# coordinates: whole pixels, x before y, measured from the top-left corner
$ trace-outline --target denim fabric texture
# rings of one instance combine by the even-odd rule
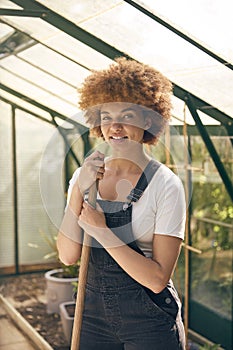
[[[108,253],[105,249],[95,242],[91,250],[88,272],[85,301],[81,334],[80,350],[185,350],[184,330],[181,315],[181,304],[176,291],[171,281],[161,293],[156,294],[139,284],[125,272]],[[99,200],[100,205],[104,211],[108,227],[127,244],[140,254],[144,254],[137,246],[134,240],[131,223],[132,213],[132,202],[138,200],[140,196],[135,197],[131,195],[128,203],[105,201]],[[159,166],[159,162],[151,161],[137,185],[135,193],[142,193]]]

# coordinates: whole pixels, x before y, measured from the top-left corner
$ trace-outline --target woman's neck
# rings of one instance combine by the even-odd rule
[[[106,164],[106,168],[117,174],[129,173],[134,174],[138,174],[142,172],[143,171],[150,160],[149,156],[143,152],[139,153],[141,154],[135,153],[130,155],[118,155],[114,154],[107,159]]]

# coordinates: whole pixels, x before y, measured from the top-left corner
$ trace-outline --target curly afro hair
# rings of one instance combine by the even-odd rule
[[[171,115],[171,99],[172,85],[169,80],[158,71],[152,67],[138,62],[121,57],[116,59],[114,63],[110,65],[108,69],[97,71],[93,71],[91,75],[84,80],[82,87],[77,90],[80,94],[79,106],[82,110],[86,110],[85,117],[87,122],[90,126],[93,136],[102,137],[100,122],[100,111],[101,105],[111,102],[124,102],[136,104],[145,107],[145,114],[151,116],[152,124],[150,129],[144,131],[144,143],[151,144],[155,144],[160,134],[163,130]]]

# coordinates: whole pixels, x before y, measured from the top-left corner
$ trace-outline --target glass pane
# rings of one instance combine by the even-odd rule
[[[58,97],[52,95],[22,79],[9,72],[5,71],[4,69],[0,68],[1,82],[5,85],[15,90],[48,107],[66,116],[73,115],[77,112],[77,108],[73,105],[62,100]],[[75,88],[74,90],[74,96],[75,94]]]
[[[73,94],[75,93],[75,89],[53,77],[34,67],[13,56],[2,59],[2,67],[9,71],[15,75],[43,90],[54,95],[68,103],[73,103]]]
[[[112,8],[119,5],[122,2],[118,0],[104,0],[100,1],[96,0],[89,0],[81,1],[77,2],[76,0],[69,0],[65,2],[61,0],[53,1],[55,0],[39,0],[39,2],[54,11],[76,23],[79,23],[88,19],[89,18],[95,17],[104,12],[108,12]]]
[[[231,0],[215,1],[204,1],[200,0],[194,1],[190,1],[187,7],[187,0],[181,0],[173,2],[169,0],[156,0],[156,2],[149,0],[138,1],[137,3],[166,20],[167,19],[171,21],[173,26],[190,36],[190,35],[197,41],[198,41],[208,48],[210,48],[216,53],[232,62],[233,60],[233,52],[231,43],[233,42],[233,35],[232,16],[233,4]]]
[[[73,62],[65,58],[40,44],[37,45],[18,54],[18,58],[19,57],[34,65],[35,65],[49,73],[50,73],[68,83],[73,85],[74,89],[78,86],[89,73],[88,69],[85,69]]]
[[[55,130],[55,128],[25,113],[18,110],[16,117],[17,145],[18,196],[19,234],[19,249],[20,265],[25,265],[43,263],[47,262],[43,257],[47,254],[51,253],[52,249],[48,243],[47,239],[55,241],[51,238],[57,233],[57,225],[61,220],[64,208],[64,197],[63,192],[57,190],[57,183],[56,179],[59,178],[59,184],[64,182],[63,175],[63,171],[58,167],[60,159],[64,160],[64,144],[61,137],[56,139],[56,149],[54,148],[50,161],[47,165],[47,175],[46,179],[47,189],[49,193],[46,204],[43,201],[41,193],[41,184],[40,180],[41,162],[45,149]],[[52,221],[49,215],[52,211],[53,215]]]
[[[59,30],[54,27],[54,26],[50,25],[38,18],[25,17],[21,16],[2,16],[2,17],[6,23],[10,23],[14,24],[27,33],[33,33],[36,29],[41,38],[49,35],[55,35]],[[5,0],[1,0],[1,8],[3,8],[22,9],[21,7],[17,5],[10,1]],[[41,29],[41,31],[39,31],[39,25]]]
[[[0,23],[0,30],[1,42],[6,39],[12,34],[13,34],[14,30],[10,27],[7,25],[3,23]]]
[[[15,28],[26,33],[30,33],[30,35],[33,39],[37,40],[53,49],[58,53],[62,54],[78,63],[82,64],[85,67],[94,69],[99,68],[103,68],[111,62],[111,60],[102,54],[70,36],[67,34],[59,30],[54,26],[49,24],[42,20],[37,18],[21,17],[12,17],[2,16],[2,20],[6,23],[13,26]]]
[[[14,266],[15,255],[14,246],[14,222],[13,183],[13,175],[12,160],[13,156],[12,141],[12,129],[11,106],[0,101],[1,118],[0,119],[0,146],[1,150],[0,155],[0,167],[1,171],[0,192],[1,199],[0,202],[0,270],[3,268],[10,268],[12,270],[7,270],[4,272],[12,273],[16,272],[11,268]]]
[[[172,104],[173,108],[172,113],[173,116],[171,124],[176,125],[178,124],[181,125],[186,121],[187,124],[191,125],[195,125],[195,122],[187,106],[185,106],[185,102],[183,100],[176,98],[178,97],[173,96],[172,99]],[[220,122],[210,117],[204,113],[198,110],[198,114],[203,124],[208,125],[220,125]]]
[[[160,70],[174,82],[211,104],[217,107],[228,114],[233,112],[232,98],[230,93],[233,89],[233,72],[228,69],[213,59],[162,26],[125,3],[120,6],[98,16],[81,23],[81,27],[124,52],[128,53],[132,57],[149,64]]]
[[[5,8],[18,9],[22,9],[22,8],[11,1],[5,0],[1,0],[1,8]]]
[[[212,48],[221,55],[226,57],[229,61],[233,61],[233,51],[231,47],[233,40],[233,34],[231,16],[233,8],[232,1],[230,0],[217,1],[213,2],[199,0],[194,2],[189,2],[189,7],[186,0],[181,0],[171,3],[171,0],[159,0],[155,1],[147,0],[137,0],[135,2],[166,20],[170,21],[172,25],[178,27],[179,30],[201,42],[207,47]],[[93,18],[97,18],[104,13],[108,14],[111,9],[117,9],[122,5],[122,1],[115,0],[99,1],[88,0],[78,3],[74,0],[69,0],[65,2],[61,0],[56,1],[50,0],[39,0],[39,2],[49,8],[79,25]]]
[[[70,58],[78,63],[79,63],[88,68],[95,69],[100,69],[104,68],[109,65],[111,61],[109,58],[103,55],[79,41],[73,38],[65,33],[60,32],[59,34],[53,37],[49,37],[42,42],[59,52],[63,53]]]
[[[229,115],[233,114],[230,92],[233,88],[233,73],[228,69],[160,25],[126,3],[107,2],[103,4],[98,2],[93,5],[93,15],[88,16],[88,6],[84,5],[79,8],[80,22],[76,17],[76,23],[100,38],[137,59],[155,66],[177,84],[185,88],[204,100],[209,104],[215,106]],[[49,26],[42,20],[33,18],[22,24],[23,18],[3,18],[24,30],[30,30],[32,36],[41,40],[57,52],[62,53],[71,59],[89,68],[99,69],[107,67],[111,60],[68,35],[58,30],[54,32],[50,30],[54,26]],[[60,70],[66,73],[60,75],[62,80],[69,79],[73,86],[77,86],[88,73],[84,68],[80,75],[78,70],[68,65],[71,69],[62,69],[64,57],[59,60],[56,53],[51,54],[51,58],[60,63],[52,65],[49,59],[49,50],[41,45],[37,45],[19,55],[26,60],[32,60],[33,64],[39,65],[40,56],[42,68],[58,76]],[[70,19],[72,11],[72,6],[77,6],[76,2],[69,1],[63,15]],[[55,3],[51,1],[45,5],[53,9],[62,12],[63,5],[60,1]],[[67,98],[76,102],[76,94],[63,96],[62,98]],[[163,44],[169,42],[169,46]],[[72,76],[71,71],[75,71]]]
[[[2,90],[1,93],[1,97],[4,98],[10,102],[11,102],[17,106],[24,108],[28,111],[32,113],[34,113],[50,121],[51,121],[51,117],[50,114],[41,109],[34,106],[28,102],[27,102],[24,100]]]

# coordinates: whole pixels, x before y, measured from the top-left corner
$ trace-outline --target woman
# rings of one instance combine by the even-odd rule
[[[184,349],[184,334],[180,310],[180,302],[170,279],[175,268],[184,234],[185,206],[183,187],[177,176],[162,164],[151,159],[144,151],[144,144],[156,144],[159,136],[170,117],[171,103],[171,84],[163,75],[150,66],[120,58],[106,70],[93,72],[85,81],[80,91],[80,107],[87,111],[85,116],[94,134],[103,138],[111,148],[111,155],[105,158],[103,153],[96,151],[85,160],[83,166],[76,170],[70,182],[66,212],[62,223],[57,242],[60,259],[66,264],[73,264],[80,258],[82,245],[82,229],[92,237],[92,241],[81,336],[81,350],[116,350],[120,349],[131,350],[166,350]],[[99,180],[98,195],[98,204],[96,210],[85,201],[85,195],[97,178]]]

